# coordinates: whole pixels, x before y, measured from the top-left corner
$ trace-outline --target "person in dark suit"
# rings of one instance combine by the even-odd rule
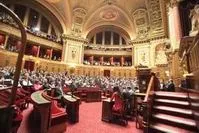
[[[160,82],[158,78],[154,72],[153,73],[152,71],[151,76],[154,76],[154,91],[160,91]]]
[[[170,79],[167,86],[167,91],[174,92],[175,92],[175,86],[172,79]]]

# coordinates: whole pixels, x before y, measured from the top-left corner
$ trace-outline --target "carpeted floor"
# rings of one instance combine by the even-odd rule
[[[131,121],[128,122],[128,126],[125,127],[123,126],[111,123],[109,123],[101,121],[102,103],[103,102],[87,103],[82,102],[82,103],[80,106],[79,118],[79,122],[74,124],[67,123],[67,129],[66,133],[141,133],[144,131],[135,128],[135,122],[131,122]],[[29,119],[31,116],[31,112],[33,108],[31,105],[30,107],[23,112],[24,116],[24,118],[18,131],[18,133],[37,133],[37,131],[33,131],[32,127],[30,132],[29,123]]]

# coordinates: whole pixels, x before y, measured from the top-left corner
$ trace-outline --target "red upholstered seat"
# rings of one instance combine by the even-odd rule
[[[50,101],[52,102],[51,105],[51,118],[53,118],[64,115],[66,116],[67,114],[65,110],[66,109],[61,108],[57,106],[57,101],[55,100]]]
[[[51,130],[50,133],[53,133],[62,132],[66,130],[66,126],[67,114],[65,110],[66,109],[61,108],[57,106],[57,101],[55,100],[51,100],[51,117],[50,115],[51,119],[50,128],[49,130]]]
[[[26,97],[26,96],[22,94],[18,89],[17,92],[15,102],[16,107],[17,106],[22,110],[25,108],[26,100],[25,101]],[[9,102],[11,95],[11,90],[3,90],[5,91],[1,91],[0,96],[0,102],[1,100],[0,105],[7,105]]]

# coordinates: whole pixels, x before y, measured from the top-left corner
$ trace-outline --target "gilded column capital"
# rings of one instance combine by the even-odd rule
[[[174,7],[178,6],[178,0],[170,0],[169,5],[169,7],[173,8]]]
[[[170,0],[169,3],[169,7],[173,8],[174,7],[178,6],[178,5],[181,1],[185,1],[183,0]]]

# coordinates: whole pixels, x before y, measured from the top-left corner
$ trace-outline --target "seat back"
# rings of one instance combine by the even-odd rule
[[[14,107],[12,105],[11,107],[1,106],[0,109],[0,115],[1,113],[0,118],[0,131],[3,133],[10,133],[12,124],[14,111]]]
[[[43,97],[48,100],[51,101],[51,108],[50,113],[51,111],[50,116],[50,125],[51,127],[55,125],[66,123],[67,115],[66,110],[62,108],[58,107],[57,102],[58,104],[57,99],[56,97],[49,96],[45,90],[42,94]],[[64,124],[63,126],[65,126]],[[65,129],[64,127],[63,129]],[[52,96],[52,93],[51,94]]]

